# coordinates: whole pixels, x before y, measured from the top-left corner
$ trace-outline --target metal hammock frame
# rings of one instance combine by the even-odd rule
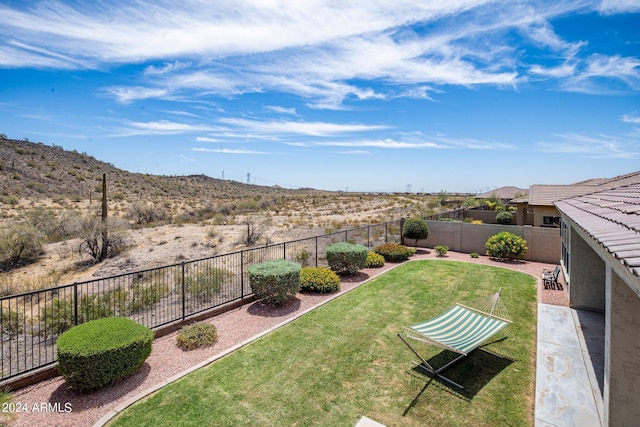
[[[490,338],[512,323],[505,307],[500,298],[502,287],[496,294],[487,296],[474,301],[468,305],[456,304],[447,311],[429,320],[403,328],[404,332],[397,335],[411,351],[419,358],[421,362],[413,362],[418,367],[435,376],[460,388],[465,387],[440,374],[475,350],[479,348]],[[439,368],[435,368],[429,364],[407,340],[407,338],[412,339],[440,347],[459,354],[457,358]],[[482,350],[500,357],[502,357],[483,348]]]

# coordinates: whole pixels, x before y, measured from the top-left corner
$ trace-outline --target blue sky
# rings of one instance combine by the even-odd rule
[[[246,182],[248,172],[253,184],[355,191],[481,192],[504,185],[567,184],[595,177],[611,177],[640,169],[640,4],[637,0],[573,1],[410,0],[296,1],[259,0],[247,1],[34,1],[0,0],[0,133],[84,152],[128,171],[170,175],[203,174]]]

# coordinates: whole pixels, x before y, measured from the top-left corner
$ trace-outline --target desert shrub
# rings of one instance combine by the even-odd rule
[[[300,285],[302,290],[311,292],[328,293],[336,291],[340,289],[340,278],[335,272],[330,269],[323,267],[306,267],[301,269],[300,276]]]
[[[23,333],[26,320],[26,316],[22,313],[18,312],[17,310],[3,309],[0,317],[2,333],[12,338]]]
[[[214,325],[204,322],[199,322],[183,327],[177,335],[176,340],[177,345],[184,350],[191,350],[197,348],[213,345],[217,339],[217,330]]]
[[[96,294],[84,295],[80,298],[78,309],[79,323],[111,316],[115,314],[113,306],[109,304],[109,300]]]
[[[308,267],[309,265],[309,259],[311,254],[305,248],[298,253],[296,254],[295,258],[296,262],[300,264],[303,267]]]
[[[374,252],[375,252],[384,257],[385,261],[390,262],[400,262],[405,261],[411,256],[415,253],[415,249],[409,248],[403,245],[399,244],[383,244],[374,248]]]
[[[428,238],[429,234],[429,230],[426,221],[419,217],[413,217],[406,220],[403,225],[402,230],[402,237],[409,239],[415,239],[415,246],[417,246],[418,239],[419,240]]]
[[[471,252],[473,253],[470,253],[471,258],[479,258],[479,254],[475,252]]]
[[[511,223],[513,215],[509,212],[504,211],[499,213],[496,216],[496,222],[503,225],[508,225]]]
[[[383,256],[373,251],[371,251],[367,254],[366,267],[369,268],[376,268],[384,266],[385,262],[385,260]]]
[[[71,328],[74,324],[75,320],[74,315],[74,308],[71,300],[60,298],[55,298],[50,303],[46,303],[40,308],[39,315],[39,321],[40,327],[39,334],[42,336],[54,336],[59,335]]]
[[[131,375],[141,368],[144,362],[151,352],[154,335],[150,329],[129,319],[120,317],[110,317],[87,322],[72,328],[61,335],[57,341],[58,363],[58,370],[70,387],[79,391],[89,391],[98,389]]]
[[[128,217],[135,223],[141,225],[162,221],[166,219],[167,215],[163,208],[155,206],[153,203],[145,203],[136,202],[129,208]]]
[[[330,268],[338,274],[351,275],[355,275],[357,272],[365,267],[368,250],[365,246],[343,242],[338,242],[326,248],[326,257]]]
[[[434,249],[436,252],[438,256],[443,257],[448,251],[448,246],[444,245],[438,245],[434,247]]]
[[[276,306],[281,306],[287,303],[300,290],[300,272],[301,268],[299,264],[285,260],[274,260],[252,265],[248,268],[250,285],[256,298],[263,301],[264,303]]]
[[[36,260],[42,252],[43,235],[32,225],[25,223],[19,223],[10,226],[0,232],[0,266],[12,267],[22,263],[31,262]]]
[[[184,290],[186,294],[200,301],[210,299],[214,294],[219,293],[225,283],[229,281],[233,277],[233,273],[224,269],[214,267],[209,264],[204,267],[191,272],[185,276]],[[179,295],[183,292],[179,287]]]
[[[513,259],[521,259],[528,249],[526,242],[523,238],[512,233],[506,232],[501,232],[489,238],[485,245],[487,251],[487,255],[495,258],[512,260]]]
[[[158,302],[169,293],[169,289],[167,285],[155,285],[153,284],[145,286],[141,281],[133,284],[130,291],[130,300],[128,301],[127,308],[131,313],[136,313],[151,307]]]

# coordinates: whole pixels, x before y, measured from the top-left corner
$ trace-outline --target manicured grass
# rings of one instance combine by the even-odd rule
[[[112,424],[118,426],[248,425],[281,426],[353,426],[363,414],[389,426],[531,426],[533,418],[536,280],[528,275],[504,269],[459,262],[430,260],[406,263],[208,366],[166,387],[125,411]],[[416,359],[396,335],[402,327],[425,320],[448,309],[455,302],[467,302],[503,287],[502,298],[514,323],[498,334],[488,349],[508,357],[503,359],[478,350],[447,371],[447,376],[466,387],[462,391],[416,373],[411,362]],[[418,347],[429,358],[445,359],[452,354],[427,345]]]

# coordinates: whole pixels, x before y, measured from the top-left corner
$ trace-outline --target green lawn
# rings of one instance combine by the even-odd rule
[[[406,263],[206,367],[199,370],[168,386],[125,411],[111,424],[118,426],[241,426],[354,426],[363,414],[388,426],[531,426],[533,421],[536,279],[528,275],[504,269],[467,263],[429,260]],[[447,376],[466,387],[462,391],[416,373],[411,362],[415,357],[396,335],[404,326],[425,320],[449,308],[455,301],[464,302],[495,292],[503,286],[502,298],[514,322],[495,337],[496,342],[487,347],[507,357],[502,359],[479,350],[447,371]],[[429,358],[446,359],[450,354],[432,346],[419,347]]]

